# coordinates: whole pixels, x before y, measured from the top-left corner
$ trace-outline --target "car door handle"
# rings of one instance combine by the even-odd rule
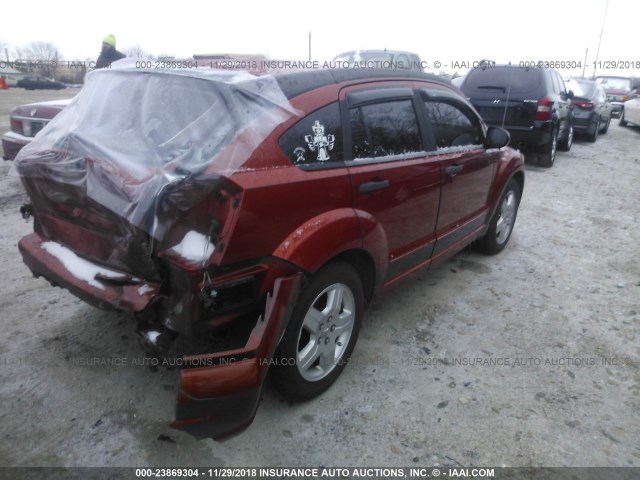
[[[388,188],[390,184],[388,180],[383,180],[379,181],[374,181],[362,183],[359,188],[360,193],[364,194],[387,188]]]
[[[445,168],[445,174],[452,177],[455,176],[463,170],[463,166],[461,165],[451,165]]]

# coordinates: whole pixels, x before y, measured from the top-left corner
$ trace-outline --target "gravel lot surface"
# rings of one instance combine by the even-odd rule
[[[528,165],[523,199],[510,245],[498,256],[487,257],[468,249],[437,269],[417,275],[374,300],[367,313],[352,361],[336,384],[317,400],[295,405],[285,404],[271,386],[267,389],[252,428],[226,442],[198,441],[167,426],[172,419],[179,371],[131,364],[143,356],[135,338],[133,318],[126,314],[100,311],[83,303],[65,291],[33,278],[19,255],[16,242],[33,228],[17,211],[26,200],[16,180],[8,175],[12,162],[0,162],[0,325],[4,333],[0,341],[0,466],[593,466],[640,466],[640,129],[619,127],[616,120],[595,145],[578,139],[569,153],[560,153],[552,169]],[[0,91],[0,132],[7,131],[9,110],[20,103],[72,96],[76,91],[48,92]],[[127,366],[86,365],[94,358],[126,358]]]

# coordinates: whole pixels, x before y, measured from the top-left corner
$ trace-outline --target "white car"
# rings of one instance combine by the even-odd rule
[[[640,89],[635,89],[629,93],[629,100],[626,101],[620,117],[619,124],[622,126],[627,126],[627,124],[632,124],[640,127]]]

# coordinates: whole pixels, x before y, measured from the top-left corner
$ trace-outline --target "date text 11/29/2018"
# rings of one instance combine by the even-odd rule
[[[583,68],[583,66],[589,66],[601,69],[640,69],[640,60],[610,60],[596,61],[586,64],[581,61],[565,60],[533,60],[529,61],[521,61],[517,64],[522,68],[543,68],[566,69],[576,69]]]
[[[223,468],[135,468],[135,474],[137,478],[169,478],[184,477],[191,478],[195,477],[210,478],[246,478],[277,479],[288,478],[292,479],[305,478],[371,478],[437,478],[442,476],[447,477],[483,478],[495,478],[495,468],[436,468],[422,467],[418,468],[408,467],[393,468],[377,467],[352,467],[342,468],[316,467],[298,468],[274,467],[260,468],[253,467],[247,468]]]

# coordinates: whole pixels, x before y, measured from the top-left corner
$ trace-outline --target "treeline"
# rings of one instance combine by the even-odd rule
[[[7,47],[1,45],[4,59],[0,59],[0,67],[13,68],[25,74],[40,75],[69,84],[83,84],[86,73],[95,67],[96,58],[81,60],[77,59],[71,60],[64,59],[60,51],[52,42],[32,42],[25,47],[13,49],[11,56]],[[138,45],[120,50],[129,58],[156,58],[148,53]]]

